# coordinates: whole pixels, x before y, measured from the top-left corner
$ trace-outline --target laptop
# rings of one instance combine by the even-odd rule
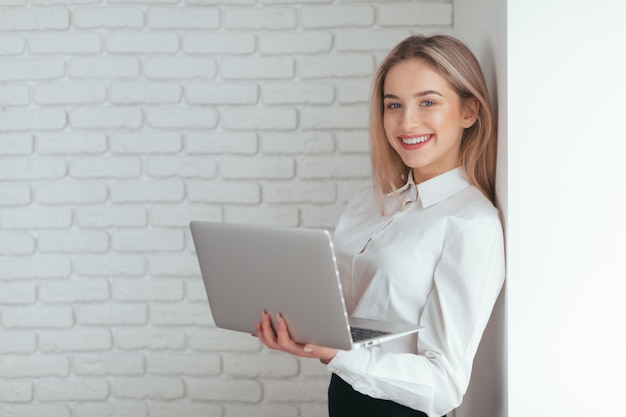
[[[260,322],[262,311],[268,312],[275,326],[277,313],[281,314],[286,321],[291,336],[295,341],[346,350],[370,346],[417,332],[423,328],[411,324],[387,322],[347,316],[330,232],[323,229],[295,228],[260,225],[191,221],[190,228],[212,316],[217,327],[242,332],[255,333],[254,323]]]

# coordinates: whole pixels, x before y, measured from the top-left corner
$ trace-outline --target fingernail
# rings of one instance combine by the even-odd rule
[[[282,317],[280,313],[277,313],[277,320],[278,322],[282,322]]]
[[[304,347],[303,351],[306,353],[312,353],[314,349],[312,348],[314,347],[307,346],[305,347]]]

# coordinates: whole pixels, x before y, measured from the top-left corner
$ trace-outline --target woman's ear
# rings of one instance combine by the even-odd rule
[[[472,126],[477,121],[480,105],[479,101],[474,98],[466,101],[463,106],[463,122],[462,124],[463,128],[468,128]]]

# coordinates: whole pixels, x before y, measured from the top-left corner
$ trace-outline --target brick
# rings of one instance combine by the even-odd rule
[[[262,99],[264,103],[271,104],[329,104],[333,102],[335,96],[334,87],[331,83],[317,82],[288,82],[284,83],[265,83],[262,87]]]
[[[180,42],[177,34],[173,32],[162,32],[152,31],[148,32],[134,31],[121,31],[117,32],[112,32],[108,33],[105,42],[107,52],[116,53],[143,54],[170,54],[178,51]]]
[[[195,104],[214,104],[218,105],[245,104],[256,104],[258,101],[258,89],[256,84],[236,84],[219,82],[214,84],[188,84],[185,88],[185,98],[188,103]]]
[[[39,80],[48,80],[62,77],[64,75],[65,67],[64,61],[58,58],[20,58],[19,60],[6,58],[0,59],[0,81],[16,81]],[[3,10],[3,18],[6,11],[7,10]]]
[[[299,375],[302,377],[324,377],[329,378],[330,376],[326,366],[316,359],[300,358],[299,365]]]
[[[336,134],[337,148],[340,153],[369,153],[369,132],[366,130],[355,130],[353,131],[338,131]]]
[[[5,378],[33,378],[56,377],[66,377],[69,373],[69,360],[67,356],[53,355],[47,355],[9,356],[3,355],[0,359],[0,377]]]
[[[35,186],[34,191],[35,201],[46,204],[66,204],[70,203],[81,204],[99,203],[105,201],[108,196],[107,187],[105,183],[101,182],[83,181],[78,182],[60,181],[55,182],[43,183]]]
[[[217,154],[255,154],[258,150],[258,143],[256,133],[250,132],[189,132],[185,138],[185,149],[187,153],[192,154],[198,153]]]
[[[0,283],[0,305],[10,305],[31,304],[35,302],[37,297],[36,287],[32,284],[14,283]]]
[[[19,35],[7,34],[0,34],[0,55],[20,55],[24,52],[25,48],[26,42],[23,36]]]
[[[173,402],[164,402],[152,401],[151,404],[150,417],[178,417],[182,416],[189,417],[224,417],[222,406],[217,404],[203,403]]]
[[[368,179],[356,180],[352,179],[348,180],[343,179],[337,182],[338,196],[338,202],[343,204],[347,204],[359,192],[367,187],[372,187],[371,181],[368,177]]]
[[[30,101],[30,97],[29,88],[27,85],[3,85],[3,87],[0,91],[0,105],[7,106],[21,106],[28,105]],[[1,37],[0,40],[1,43]]]
[[[22,404],[12,404],[10,405],[0,405],[0,414],[4,417],[39,417],[43,416],[50,417],[70,417],[71,415],[68,405],[58,405]]]
[[[74,159],[69,163],[69,172],[72,177],[79,179],[88,178],[137,178],[141,176],[142,170],[142,160],[136,157],[83,157]]]
[[[143,69],[145,77],[149,79],[211,79],[215,77],[217,72],[217,66],[214,58],[191,57],[160,57],[156,58],[151,58],[144,61]]]
[[[345,206],[342,204],[339,205],[319,206],[308,207],[301,209],[301,225],[305,227],[318,228],[333,229],[336,225],[341,215],[345,210]]]
[[[71,307],[61,306],[63,307],[38,307],[5,307],[3,310],[3,325],[7,328],[26,328],[30,329],[41,328],[66,328],[71,327],[74,323]]]
[[[67,121],[67,117],[65,111],[61,109],[7,109],[0,113],[0,131],[20,131],[47,130],[59,130],[65,128]]]
[[[50,229],[69,228],[72,223],[72,211],[68,208],[53,208],[49,207],[45,208],[30,207],[22,209],[7,209],[0,212],[0,223],[3,229],[23,230],[42,229]]]
[[[0,340],[0,354],[22,354],[31,353],[36,350],[37,340],[37,335],[30,331],[26,332],[20,331],[12,331],[3,329],[3,336]]]
[[[46,331],[39,332],[39,347],[42,352],[79,352],[102,351],[107,351],[111,349],[112,343],[110,332],[106,329],[86,330],[70,329],[72,330]]]
[[[183,232],[179,230],[161,229],[149,229],[147,230],[115,230],[111,232],[111,248],[117,251],[132,252],[155,252],[180,251],[184,249],[184,237]]]
[[[0,235],[0,256],[24,255],[28,255],[33,253],[35,249],[35,242],[32,236],[26,234],[6,233],[3,231]]]
[[[110,0],[109,4],[110,3],[117,4],[128,4],[126,3],[135,4],[147,4],[151,5],[158,4],[173,4],[178,3],[178,0]]]
[[[245,417],[253,415],[257,417],[270,417],[274,416],[289,417],[296,417],[300,416],[298,408],[294,405],[278,404],[260,404],[250,405],[229,403],[225,405],[227,416],[232,417]],[[316,417],[327,415],[327,409],[323,409],[319,414],[316,414]]]
[[[120,133],[111,135],[110,140],[110,146],[111,152],[119,154],[169,154],[179,152],[182,148],[182,141],[181,134],[177,132],[139,132],[137,133]]]
[[[226,352],[222,354],[224,365],[224,375],[235,378],[254,379],[272,379],[290,377],[298,375],[299,367],[299,363],[297,358],[293,356],[288,356],[281,353],[257,354],[252,354],[230,353]]]
[[[256,39],[254,34],[249,32],[243,32],[230,31],[226,32],[190,33],[183,35],[183,51],[187,54],[232,55],[253,53],[256,48]]]
[[[249,207],[236,207],[234,206],[225,208],[224,222],[243,223],[253,223],[293,227],[299,226],[300,221],[300,217],[298,208],[292,207],[263,207],[262,211],[259,207],[247,206]]]
[[[161,202],[179,202],[183,200],[185,193],[185,186],[182,182],[175,180],[160,180],[156,181],[142,180],[136,181],[115,183],[110,186],[110,196],[112,201],[116,203]]]
[[[38,104],[48,105],[67,104],[88,104],[101,103],[106,100],[107,92],[105,83],[96,82],[74,82],[57,82],[41,84],[34,87],[34,102]]]
[[[369,104],[371,79],[367,76],[366,78],[344,79],[339,80],[336,86],[338,93],[338,102],[341,104]]]
[[[188,183],[188,200],[191,202],[197,202],[217,204],[255,204],[260,202],[260,188],[258,184],[241,182],[223,182],[209,181],[207,182],[192,182]]]
[[[69,115],[70,125],[75,128],[102,129],[110,128],[111,129],[134,129],[142,127],[142,112],[140,108],[134,107],[85,107],[72,110]]]
[[[230,179],[256,179],[260,178],[275,179],[279,179],[292,178],[295,173],[294,160],[290,157],[272,157],[259,156],[255,157],[224,157],[222,160],[222,177]]]
[[[82,416],[99,417],[127,416],[138,417],[148,417],[147,405],[140,402],[132,402],[108,401],[110,402],[96,403],[78,403],[74,408],[76,415]]]
[[[291,79],[294,75],[294,62],[292,57],[256,57],[252,58],[246,57],[227,57],[222,60],[220,73],[223,79],[230,80],[246,80],[255,79],[260,80]]]
[[[170,29],[218,29],[220,25],[220,10],[217,8],[208,8],[190,7],[188,6],[184,8],[179,8],[151,7],[148,11],[147,19],[149,28]]]
[[[102,39],[100,34],[96,33],[88,33],[72,32],[58,33],[46,32],[44,33],[37,33],[33,34],[28,37],[28,43],[29,51],[33,54],[96,54],[102,52]]]
[[[69,231],[67,232],[49,232],[41,234],[38,238],[38,248],[40,253],[103,253],[109,251],[109,238],[107,232],[99,232]]]
[[[6,206],[25,205],[31,202],[31,197],[30,186],[27,184],[21,184],[1,183],[0,181],[0,206]],[[3,217],[0,213],[0,226],[2,223],[1,218]]]
[[[180,378],[169,377],[143,376],[145,377],[113,378],[110,381],[112,393],[116,398],[135,399],[154,399],[169,400],[180,399],[185,396],[185,385]]]
[[[277,204],[296,203],[331,203],[335,201],[336,197],[335,184],[324,181],[292,181],[290,182],[269,182],[262,184],[263,201],[267,203]]]
[[[200,276],[200,271],[197,260],[195,255],[185,254],[177,254],[171,255],[153,256],[149,258],[149,269],[152,274],[156,276],[168,276],[179,277]]]
[[[371,51],[376,50],[386,52],[390,51],[394,46],[407,37],[411,35],[410,29],[369,29],[355,29],[339,30],[335,32],[335,44],[337,51]]]
[[[115,340],[115,346],[124,350],[135,350],[139,349],[143,350],[147,349],[152,350],[183,350],[186,346],[186,340],[185,331],[181,329],[162,329],[140,328],[123,328],[116,329],[113,336]]]
[[[23,403],[32,401],[33,397],[33,384],[29,381],[4,381],[0,380],[0,402]],[[0,410],[4,410],[1,407]]]
[[[215,110],[210,108],[172,107],[155,108],[148,109],[146,116],[146,120],[149,125],[156,128],[171,129],[182,129],[186,128],[193,129],[213,129],[217,124],[217,114]]]
[[[80,325],[113,326],[144,325],[148,320],[148,310],[146,304],[140,304],[134,303],[132,304],[117,304],[95,305],[79,305],[75,310],[76,322]]]
[[[209,301],[208,300],[206,293],[204,284],[201,278],[197,277],[198,278],[186,280],[185,285],[185,299],[192,302],[201,302],[205,303]]]
[[[39,8],[8,9],[4,8],[2,12],[3,17],[0,21],[0,31],[11,31],[52,30],[69,29],[70,25],[70,14],[68,8],[37,7]]]
[[[259,381],[237,380],[232,380],[221,378],[217,379],[197,378],[186,378],[186,382],[188,393],[188,397],[193,400],[214,401],[231,401],[253,403],[257,403],[263,398],[263,389]]]
[[[264,399],[271,402],[288,402],[295,397],[301,402],[314,401],[324,402],[327,398],[328,382],[328,377],[324,378],[299,378],[276,380],[268,380],[264,381]]]
[[[146,82],[119,82],[111,85],[110,102],[118,104],[171,104],[179,102],[182,96],[182,87],[177,84],[168,83]]]
[[[92,401],[103,400],[107,398],[109,394],[109,388],[106,380],[79,378],[81,379],[63,380],[42,380],[37,383],[37,397],[39,401],[46,402],[85,401]]]
[[[296,10],[292,8],[271,7],[273,8],[229,8],[224,11],[224,26],[228,29],[265,30],[290,29],[296,28],[297,24]]]
[[[85,78],[104,79],[111,78],[115,79],[124,78],[137,78],[140,74],[140,62],[138,58],[130,57],[106,56],[97,56],[99,57],[77,58],[69,62],[69,75],[73,78]]]
[[[173,177],[188,178],[213,178],[217,177],[218,171],[218,167],[216,162],[207,158],[189,157],[182,158],[174,156],[154,156],[147,159],[146,172],[150,177],[165,178]]]
[[[84,228],[88,228],[107,229],[113,227],[119,228],[128,227],[139,227],[147,225],[147,218],[146,209],[142,207],[97,206],[99,207],[79,207],[75,209],[76,222],[79,227]]]
[[[295,109],[289,108],[249,107],[230,107],[222,110],[221,119],[222,125],[225,129],[242,130],[292,130],[296,128],[297,124],[297,113]]]
[[[148,302],[171,301],[179,301],[183,299],[184,293],[183,283],[178,280],[167,279],[134,280],[122,279],[120,280],[111,280],[111,288],[112,298],[117,301],[130,302]]]
[[[219,375],[221,371],[221,358],[219,354],[185,354],[182,358],[180,354],[162,353],[151,354],[147,358],[147,370],[150,374],[165,376],[187,375],[196,376],[212,376]]]
[[[151,207],[151,225],[163,227],[188,227],[191,220],[202,220],[217,221],[221,220],[221,207],[217,206],[193,204],[188,204],[184,205],[162,205]],[[184,265],[177,264],[175,268],[180,268]]]
[[[61,258],[54,256],[35,256],[26,258],[4,258],[0,266],[0,280],[48,279],[52,279],[67,278],[71,272],[71,262],[66,258]]]
[[[25,155],[29,154],[33,152],[33,139],[32,135],[28,134],[6,134],[2,136],[2,141],[0,141],[0,155],[6,156],[11,155]]]
[[[122,28],[141,28],[144,23],[144,18],[142,10],[138,8],[115,6],[108,5],[104,6],[93,6],[76,8],[72,12],[72,23],[78,28],[94,29],[99,28],[117,29]]]
[[[300,111],[300,121],[302,129],[363,129],[368,127],[368,110],[366,106],[325,107],[310,107],[304,108]]]
[[[369,155],[346,155],[344,156],[336,156],[332,157],[326,156],[304,156],[297,158],[298,173],[300,178],[308,178],[312,179],[327,178],[367,178],[370,174],[370,160]]]
[[[121,276],[128,277],[144,276],[146,269],[145,261],[143,256],[125,255],[119,255],[105,254],[103,255],[86,255],[77,257],[73,260],[74,272],[80,276],[97,277],[117,277]]]
[[[100,354],[84,354],[74,355],[72,359],[72,369],[75,374],[81,376],[106,376],[110,375],[125,376],[136,376],[144,374],[145,370],[144,359],[143,355],[137,354],[124,354],[107,352]]]
[[[259,50],[263,55],[282,54],[315,54],[326,53],[331,50],[333,43],[333,35],[329,32],[322,32],[306,31],[304,32],[267,32],[259,34]]]
[[[381,26],[409,26],[413,27],[421,25],[436,26],[452,26],[453,5],[448,3],[420,3],[398,4],[390,4],[379,8],[378,15],[378,21]]]
[[[41,301],[45,303],[60,303],[71,304],[79,302],[88,302],[105,301],[109,299],[109,290],[107,282],[103,280],[69,280],[58,282],[46,282],[39,284],[38,292]]]
[[[155,304],[151,306],[150,315],[150,319],[151,323],[161,326],[208,326],[213,324],[208,303],[191,303],[189,304]]]
[[[93,154],[102,153],[107,150],[107,138],[105,134],[101,133],[73,133],[43,134],[36,134],[35,140],[37,152],[41,154],[63,155],[80,154]]]
[[[321,79],[341,77],[350,77],[371,76],[375,68],[375,63],[373,58],[370,54],[350,53],[346,53],[338,55],[304,56],[297,59],[298,74],[304,79]]]
[[[189,344],[190,348],[195,351],[214,351],[219,352],[223,351],[242,352],[259,352],[261,349],[261,345],[257,338],[252,337],[246,333],[228,331],[215,328],[197,328],[188,330]]]
[[[333,136],[330,132],[318,132],[313,131],[309,132],[270,133],[261,133],[261,151],[266,155],[275,154],[293,155],[302,154],[328,154],[333,152],[335,147]]]
[[[317,6],[303,7],[301,11],[302,26],[307,29],[347,27],[371,26],[375,20],[375,11],[373,7],[366,5],[333,5],[331,6]]]

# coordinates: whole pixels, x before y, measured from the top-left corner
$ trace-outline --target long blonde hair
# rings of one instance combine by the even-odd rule
[[[459,96],[463,105],[469,100],[476,100],[479,104],[477,119],[475,123],[464,131],[460,151],[460,161],[471,183],[479,189],[494,203],[495,195],[496,131],[486,83],[479,62],[469,48],[456,38],[445,35],[437,35],[428,37],[415,35],[403,40],[389,53],[378,69],[373,82],[370,106],[370,140],[374,190],[382,204],[383,195],[391,192],[404,185],[409,169],[388,142],[383,125],[383,111],[384,81],[389,70],[401,61],[416,58],[423,60],[446,79]]]

